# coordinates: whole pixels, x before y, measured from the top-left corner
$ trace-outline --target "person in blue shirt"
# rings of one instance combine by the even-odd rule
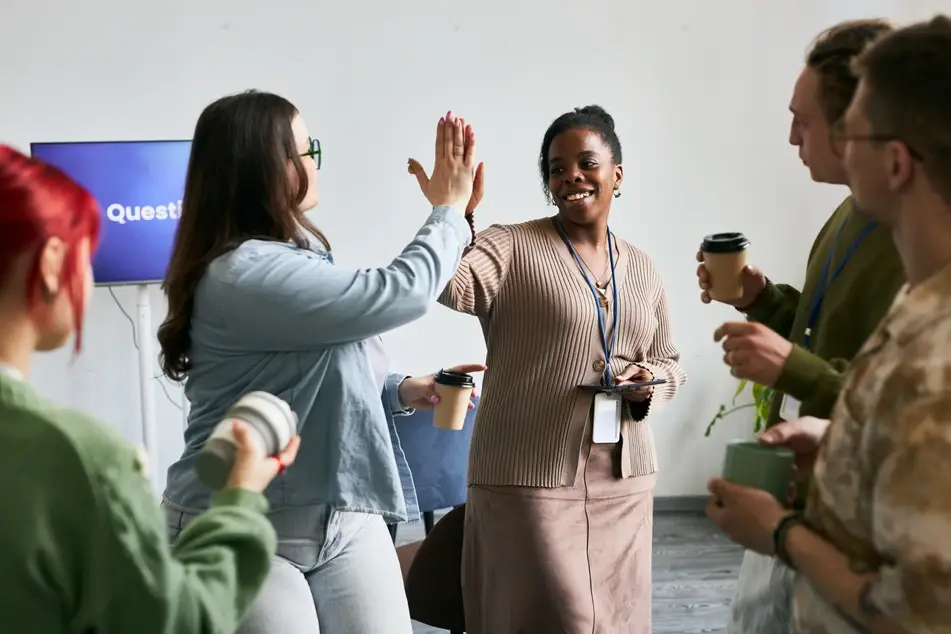
[[[162,368],[171,379],[184,382],[190,406],[183,456],[169,468],[163,503],[172,536],[208,506],[211,492],[199,482],[194,469],[195,456],[227,409],[242,393],[265,390],[287,401],[299,417],[301,445],[297,461],[264,492],[272,508],[268,516],[278,535],[278,553],[264,587],[238,631],[242,634],[309,634],[320,631],[336,634],[410,634],[412,630],[398,560],[385,522],[413,521],[419,515],[411,476],[396,433],[392,417],[434,405],[433,375],[414,377],[390,373],[379,335],[417,319],[427,312],[456,270],[472,235],[463,213],[472,192],[476,164],[474,134],[465,122],[449,113],[437,125],[434,208],[413,239],[389,265],[374,269],[348,270],[334,265],[328,240],[303,214],[318,204],[317,172],[322,165],[322,151],[293,104],[278,95],[252,91],[221,98],[203,110],[195,129],[180,220],[165,284],[169,312],[159,331]],[[455,367],[468,372],[485,369],[479,364]]]

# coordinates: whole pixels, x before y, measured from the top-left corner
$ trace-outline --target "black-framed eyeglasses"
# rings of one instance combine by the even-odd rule
[[[300,155],[302,157],[311,157],[315,159],[318,171],[321,167],[322,163],[322,158],[321,145],[319,139],[309,138],[309,149]]]
[[[830,131],[830,143],[859,142],[881,143],[894,142],[900,142],[904,144],[913,158],[919,161],[924,161],[923,155],[919,152],[906,141],[897,135],[885,134],[849,134],[840,129],[834,129]]]

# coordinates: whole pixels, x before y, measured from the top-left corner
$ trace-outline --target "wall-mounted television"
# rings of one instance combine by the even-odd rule
[[[33,156],[58,167],[90,191],[99,203],[102,220],[101,241],[92,263],[96,285],[143,284],[157,283],[164,280],[178,222],[191,144],[187,139],[166,141],[76,142],[31,143],[31,152]]]

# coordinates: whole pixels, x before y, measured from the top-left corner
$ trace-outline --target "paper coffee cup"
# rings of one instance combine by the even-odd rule
[[[740,232],[710,234],[704,238],[700,248],[705,266],[708,272],[710,287],[707,291],[712,299],[723,302],[729,302],[741,299],[743,295],[743,283],[742,272],[747,263],[747,249],[750,243],[748,239]]]
[[[468,374],[442,370],[435,376],[435,391],[441,401],[434,406],[434,426],[438,428],[458,431],[463,429],[469,404],[475,385],[473,377]]]

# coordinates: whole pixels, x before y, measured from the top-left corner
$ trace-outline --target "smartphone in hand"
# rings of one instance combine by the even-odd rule
[[[654,380],[642,382],[635,382],[628,384],[613,386],[607,389],[613,392],[617,392],[651,386],[660,385],[667,383],[667,379],[654,379]]]
[[[624,391],[645,387],[665,384],[668,381],[665,379],[657,379],[649,381],[641,382],[636,382],[628,384],[606,387],[599,384],[582,385],[578,387],[591,389],[609,393],[623,392]]]

